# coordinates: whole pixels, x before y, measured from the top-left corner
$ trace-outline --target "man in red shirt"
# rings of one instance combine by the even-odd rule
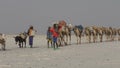
[[[49,30],[52,32],[53,40],[53,46],[55,50],[55,45],[57,49],[58,47],[57,40],[58,36],[58,32],[56,31],[56,27],[54,26]]]

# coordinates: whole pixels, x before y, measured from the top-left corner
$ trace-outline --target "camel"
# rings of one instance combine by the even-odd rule
[[[81,25],[79,26],[75,26],[74,25],[73,30],[77,38],[77,44],[81,44],[81,38],[83,30],[83,26]]]

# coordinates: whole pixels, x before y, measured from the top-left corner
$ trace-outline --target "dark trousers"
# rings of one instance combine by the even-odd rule
[[[29,36],[29,44],[31,48],[33,45],[33,36]]]
[[[57,48],[58,48],[57,39],[57,37],[53,37],[53,45],[54,49]]]

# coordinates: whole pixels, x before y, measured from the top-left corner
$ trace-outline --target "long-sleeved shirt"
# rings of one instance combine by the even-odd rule
[[[56,32],[54,28],[51,28],[50,30],[52,33],[53,38],[54,37],[58,37],[58,33]]]

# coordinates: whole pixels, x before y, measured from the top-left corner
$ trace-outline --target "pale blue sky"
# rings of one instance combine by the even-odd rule
[[[29,25],[33,25],[37,30],[39,35],[40,34],[44,34],[45,33],[48,26],[51,25],[52,22],[59,20],[64,20],[69,23],[71,23],[75,25],[81,24],[84,26],[98,25],[101,26],[108,26],[119,27],[120,25],[120,0],[0,0],[0,32],[3,33],[15,34],[21,32],[25,31],[28,29]]]

